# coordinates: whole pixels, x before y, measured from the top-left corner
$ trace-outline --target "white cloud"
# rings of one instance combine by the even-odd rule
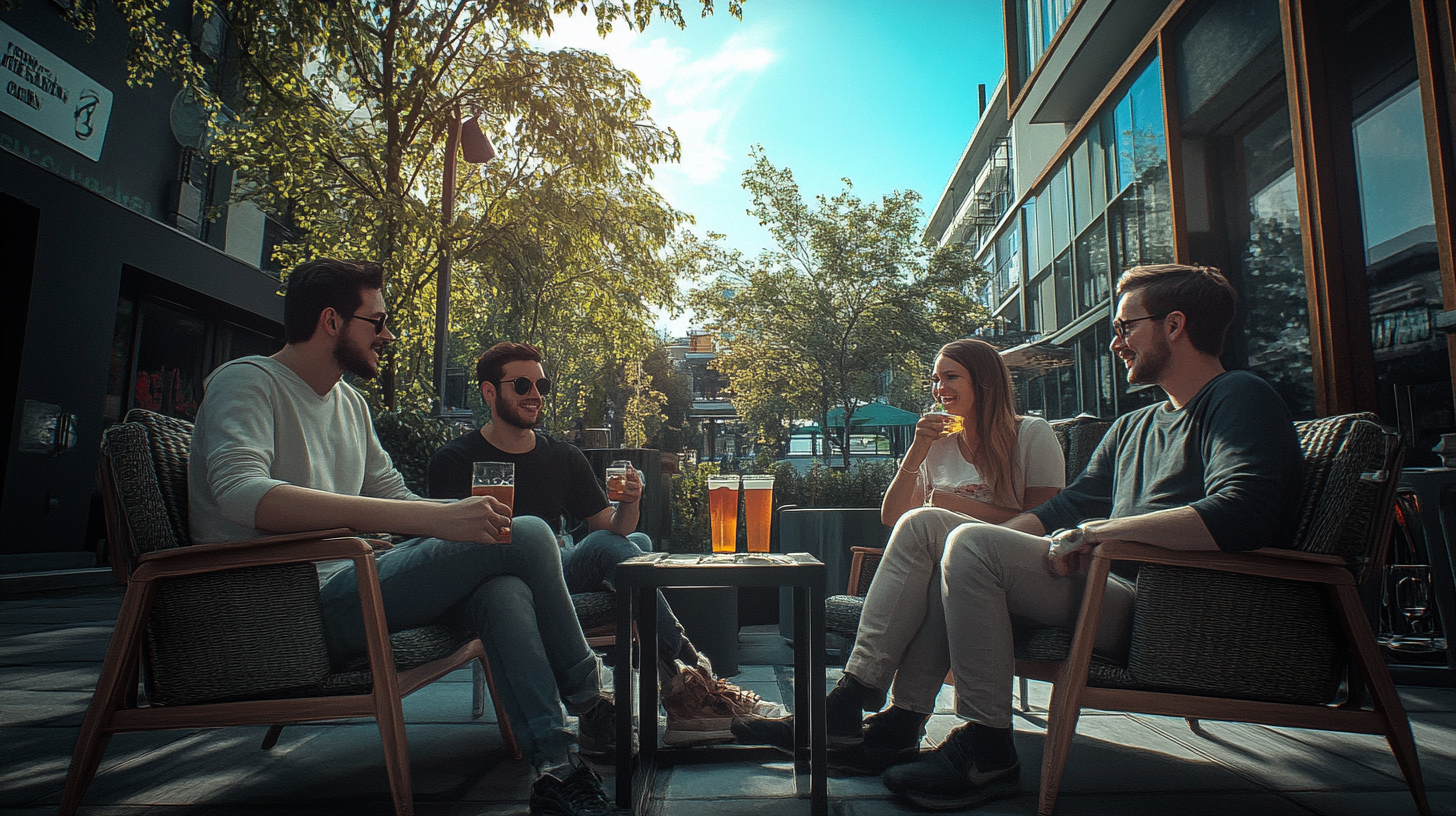
[[[712,54],[697,54],[650,29],[645,33],[630,31],[619,25],[606,39],[596,34],[594,18],[579,16],[557,17],[554,33],[538,42],[545,48],[577,48],[605,54],[618,66],[632,71],[638,77],[645,95],[653,102],[651,115],[658,124],[674,129],[682,145],[681,163],[658,168],[664,176],[682,176],[691,186],[713,183],[742,159],[741,150],[728,148],[728,134],[739,111],[750,96],[755,79],[775,61],[770,30],[760,26],[740,29],[727,37]]]

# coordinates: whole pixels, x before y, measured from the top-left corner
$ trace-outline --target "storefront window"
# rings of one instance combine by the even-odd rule
[[[1078,314],[1083,313],[1099,305],[1108,298],[1110,291],[1107,232],[1105,222],[1099,219],[1093,226],[1079,237],[1076,243],[1076,273]]]
[[[202,396],[202,380],[207,370],[205,366],[208,356],[206,323],[198,315],[154,302],[144,302],[141,309],[136,354],[136,372],[133,405],[150,411],[192,420]]]
[[[1287,108],[1280,108],[1241,139],[1246,189],[1248,193],[1248,230],[1243,258],[1244,333],[1248,351],[1248,368],[1268,381],[1284,399],[1295,419],[1314,416],[1313,368],[1309,348],[1309,323],[1298,202]]]
[[[1411,464],[1435,465],[1429,452],[1440,434],[1454,426],[1448,348],[1444,335],[1434,328],[1434,318],[1444,308],[1419,87],[1413,83],[1381,102],[1355,121],[1354,131],[1368,281],[1377,391],[1382,416],[1405,432]]]

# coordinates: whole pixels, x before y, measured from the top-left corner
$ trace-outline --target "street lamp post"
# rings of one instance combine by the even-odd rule
[[[453,249],[450,237],[450,229],[453,222],[456,187],[457,153],[462,153],[468,162],[484,165],[496,156],[493,146],[480,128],[478,115],[462,122],[457,107],[452,110],[447,129],[447,139],[442,188],[442,249],[437,281],[437,297],[435,323],[434,376],[437,393],[436,416],[443,416],[446,408],[446,362],[449,332],[449,300]]]

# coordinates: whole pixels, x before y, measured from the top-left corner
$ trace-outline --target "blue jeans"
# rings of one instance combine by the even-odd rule
[[[478,632],[525,757],[537,766],[564,763],[566,752],[575,746],[575,734],[566,729],[562,701],[575,712],[600,696],[600,662],[585,641],[564,581],[558,543],[548,524],[534,517],[518,517],[513,522],[511,544],[485,545],[416,537],[378,555],[377,563],[387,623],[391,632],[438,623],[454,623]],[[356,575],[352,566],[331,577],[320,590],[329,650],[337,657],[364,653],[365,646]]]
[[[563,569],[567,587],[571,593],[614,591],[614,575],[617,565],[623,561],[652,549],[651,539],[644,533],[632,533],[625,537],[607,530],[599,530],[589,534],[573,547],[562,551]],[[659,590],[657,594],[657,626],[659,646],[659,659],[667,663],[679,657],[683,644],[687,642],[685,631]]]

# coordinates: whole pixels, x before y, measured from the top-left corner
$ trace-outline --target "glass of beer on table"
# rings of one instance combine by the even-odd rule
[[[634,465],[628,460],[617,460],[610,463],[605,472],[608,496],[609,501],[622,501],[625,497],[627,475]]]
[[[747,542],[747,551],[753,553],[765,553],[769,551],[772,504],[772,491],[775,478],[771,475],[744,474],[742,478],[742,486],[744,501]]]
[[[505,515],[512,515],[514,492],[514,463],[476,462],[473,466],[472,496],[491,496],[506,506]],[[497,537],[497,543],[509,543],[511,539],[509,526],[500,532]]]
[[[708,488],[713,553],[734,553],[736,548],[737,523],[740,476],[736,475],[708,476]]]

